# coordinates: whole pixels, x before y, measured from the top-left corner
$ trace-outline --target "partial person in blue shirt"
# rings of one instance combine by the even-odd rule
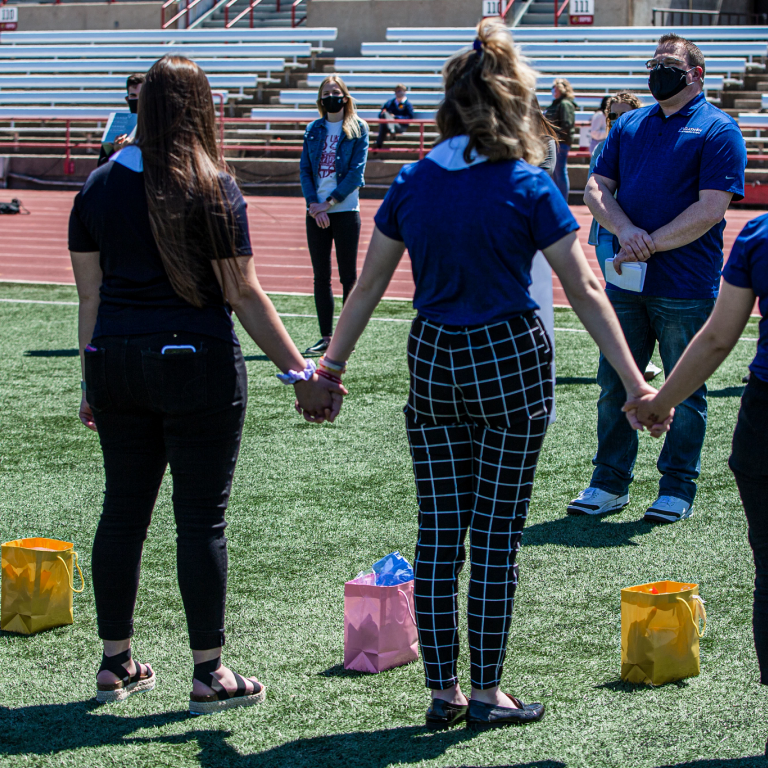
[[[389,134],[398,135],[406,131],[408,125],[398,125],[396,121],[401,120],[411,120],[415,118],[413,108],[407,97],[407,86],[403,84],[397,84],[394,90],[395,96],[384,104],[379,114],[379,119],[390,119],[391,123],[380,123],[376,144],[376,149],[382,149],[384,141]]]
[[[636,427],[647,426],[652,430],[656,422],[673,414],[675,406],[704,384],[725,359],[739,340],[757,300],[761,317],[756,355],[750,366],[751,375],[743,396],[734,435],[729,465],[734,474],[748,522],[748,540],[753,551],[756,572],[753,611],[753,629],[762,685],[768,684],[768,443],[765,438],[768,428],[768,213],[747,224],[735,242],[723,274],[723,283],[712,315],[682,356],[657,396],[627,403],[625,409],[636,418]]]
[[[686,346],[708,318],[717,296],[723,259],[724,216],[731,199],[743,199],[746,151],[741,132],[733,119],[706,101],[703,91],[705,60],[697,45],[672,33],[661,36],[653,59],[648,62],[650,90],[658,104],[626,113],[613,125],[586,188],[585,201],[599,225],[614,233],[615,269],[620,274],[622,262],[637,261],[648,263],[643,292],[628,292],[609,284],[608,293],[639,367],[644,368],[650,360],[657,342],[665,371],[670,373]],[[615,511],[627,505],[638,445],[637,435],[615,411],[622,397],[620,381],[605,358],[601,358],[597,375],[601,390],[598,406],[598,445],[591,482],[568,507],[569,513],[594,514]],[[657,500],[644,512],[646,522],[676,522],[692,514],[706,424],[706,388],[702,386],[681,404],[656,464],[661,475]]]

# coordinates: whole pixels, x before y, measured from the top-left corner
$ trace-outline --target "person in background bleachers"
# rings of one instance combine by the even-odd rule
[[[732,199],[743,200],[747,149],[740,129],[735,120],[707,101],[704,94],[705,60],[701,50],[692,42],[672,33],[660,37],[654,56],[647,63],[649,89],[657,104],[628,112],[613,123],[583,197],[599,224],[614,233],[615,271],[620,275],[625,262],[643,262],[648,265],[641,291],[629,291],[609,283],[607,292],[639,368],[645,368],[658,344],[665,371],[671,372],[685,348],[709,317],[719,291],[723,257],[724,216]],[[597,447],[590,484],[568,507],[568,512],[594,515],[616,511],[627,505],[638,448],[638,436],[616,410],[622,406],[622,384],[608,361],[601,356],[596,377],[601,390],[598,402]],[[692,512],[707,421],[706,387],[702,385],[679,406],[656,465],[661,476],[657,499],[645,510],[644,521],[669,524],[689,517]]]
[[[369,132],[367,124],[357,116],[355,104],[346,85],[338,75],[332,75],[325,78],[318,90],[317,107],[321,117],[307,126],[300,162],[300,181],[307,206],[306,231],[314,278],[314,295],[321,335],[321,339],[305,351],[305,356],[320,356],[327,348],[333,330],[334,300],[331,281],[331,251],[335,244],[337,264],[345,302],[357,279],[357,255],[361,227],[359,190],[363,185],[369,145]]]
[[[556,78],[553,83],[552,93],[553,101],[544,114],[555,128],[558,136],[558,151],[554,179],[555,183],[567,202],[570,189],[567,167],[567,158],[573,139],[576,107],[573,88],[567,79],[561,78]]]
[[[139,95],[146,78],[144,74],[140,73],[136,73],[129,76],[126,81],[126,93],[125,100],[132,114],[138,114],[138,107]],[[112,155],[124,147],[129,141],[130,137],[126,134],[122,134],[116,138],[112,144],[102,145],[97,165],[100,166],[107,162]]]
[[[408,125],[397,125],[394,121],[401,120],[409,120],[414,118],[414,113],[413,108],[407,97],[407,86],[403,84],[398,84],[394,88],[395,96],[384,104],[379,114],[379,118],[393,121],[390,123],[380,123],[379,130],[376,142],[376,149],[381,149],[388,134],[398,135],[404,133]]]
[[[595,148],[600,142],[604,141],[607,135],[607,124],[606,117],[608,104],[611,96],[604,96],[599,107],[595,112],[591,120],[590,131],[590,156],[594,153]]]

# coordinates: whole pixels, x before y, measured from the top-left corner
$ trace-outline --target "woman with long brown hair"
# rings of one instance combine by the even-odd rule
[[[346,85],[338,75],[329,75],[318,88],[317,107],[321,117],[307,126],[300,163],[301,184],[307,207],[306,227],[308,244],[314,275],[314,295],[321,336],[320,340],[306,350],[304,355],[320,356],[328,346],[333,328],[334,302],[331,281],[331,249],[335,244],[337,264],[345,302],[357,279],[357,256],[361,226],[359,199],[359,190],[364,184],[364,173],[368,155],[369,135],[367,124],[358,117],[354,101]]]
[[[342,392],[320,387],[313,363],[302,358],[258,282],[254,269],[244,199],[221,159],[217,144],[213,101],[206,75],[194,62],[179,56],[165,56],[151,67],[141,92],[136,141],[93,172],[76,198],[70,219],[69,246],[80,301],[78,334],[84,383],[79,418],[99,435],[106,476],[104,503],[93,546],[92,570],[99,634],[105,650],[97,677],[98,701],[119,701],[156,685],[153,669],[132,659],[131,642],[142,549],[160,484],[168,464],[173,477],[173,503],[177,532],[177,569],[194,664],[190,711],[199,714],[263,701],[266,688],[254,678],[245,679],[221,664],[227,572],[226,511],[240,444],[247,397],[246,368],[230,312],[234,310],[246,331],[280,369],[280,380],[294,385],[297,402],[309,420],[334,419]]]
[[[410,391],[405,412],[419,507],[419,529],[415,561],[416,620],[431,703],[426,715],[427,727],[444,728],[466,719],[472,727],[485,728],[541,719],[543,704],[525,704],[499,688],[519,571],[515,559],[521,543],[536,466],[553,403],[552,350],[529,293],[531,261],[540,248],[566,289],[570,303],[622,378],[628,393],[653,392],[635,366],[615,315],[586,260],[576,235],[578,225],[551,178],[538,167],[545,153],[532,95],[537,75],[519,57],[509,30],[498,19],[481,21],[472,50],[455,55],[444,66],[445,97],[436,115],[441,140],[425,159],[403,168],[375,217],[376,226],[359,281],[346,304],[320,369],[340,383],[348,359],[407,247],[415,281],[414,305],[417,310],[408,345]],[[458,683],[458,575],[465,562],[465,537],[471,531],[468,615],[472,694],[469,703]]]

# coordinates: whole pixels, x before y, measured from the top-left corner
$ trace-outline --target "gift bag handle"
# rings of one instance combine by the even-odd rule
[[[74,563],[81,580],[81,589],[77,591],[74,587],[74,570],[70,573],[69,569],[64,559],[59,554],[57,557],[63,564],[69,578],[69,585],[73,592],[78,594],[84,592],[84,578],[79,564],[77,552],[73,552],[74,558]]]
[[[411,617],[414,622],[414,625],[416,625],[416,621],[414,613],[411,607],[410,601],[406,593],[398,589],[398,594],[402,596],[405,600],[409,613]]]
[[[677,596],[677,600],[683,604],[687,609],[695,629],[699,637],[700,638],[704,636],[706,629],[707,622],[706,611],[704,607],[704,601],[697,595],[693,595],[692,597],[696,602],[696,611],[697,615],[696,618],[688,602],[684,599]],[[703,629],[699,631],[698,617],[700,614],[704,624]]]

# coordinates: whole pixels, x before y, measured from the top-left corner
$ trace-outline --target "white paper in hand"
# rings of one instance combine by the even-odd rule
[[[605,278],[607,282],[629,291],[638,292],[642,292],[644,284],[647,268],[646,262],[625,262],[621,264],[622,273],[618,274],[613,266],[614,259],[606,259],[605,266]]]

